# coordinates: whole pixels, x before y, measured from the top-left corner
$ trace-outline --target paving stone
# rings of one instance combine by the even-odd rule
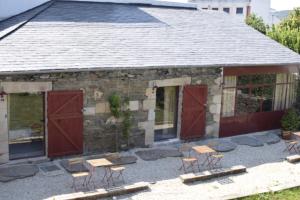
[[[107,159],[109,160],[116,165],[123,165],[136,163],[137,159],[137,157],[133,156],[122,156],[122,157],[115,159],[111,159],[108,157]]]
[[[89,171],[83,164],[77,163],[79,164],[74,164],[70,165],[68,162],[68,160],[63,160],[59,162],[61,163],[60,164],[66,171],[70,173],[81,172],[87,172]]]
[[[27,164],[25,165],[8,166],[6,167],[0,168],[0,181],[3,182],[11,181],[17,179],[25,178],[27,177],[34,176],[39,170],[37,166],[35,165],[29,165]]]
[[[226,140],[217,140],[213,142],[210,146],[210,147],[216,151],[221,152],[226,152],[233,151],[235,148],[236,150],[237,144],[234,143]]]
[[[183,155],[176,149],[154,149],[150,150],[145,150],[134,152],[143,160],[148,161],[152,161],[168,157],[180,157]]]
[[[246,145],[254,147],[259,147],[264,145],[264,143],[263,142],[259,140],[254,138],[255,137],[245,136],[241,136],[237,137],[231,138],[231,141],[239,145]]]
[[[269,144],[274,144],[280,142],[280,140],[281,140],[279,136],[273,133],[266,133],[268,134],[259,135],[255,135],[254,137],[262,142],[271,145]]]

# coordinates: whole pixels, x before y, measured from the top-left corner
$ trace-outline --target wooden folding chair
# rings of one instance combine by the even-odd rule
[[[200,172],[200,166],[197,158],[191,156],[192,146],[189,144],[183,144],[179,149],[179,151],[184,155],[181,158],[181,163],[182,161],[181,168],[180,166],[179,170],[183,169],[185,174],[186,173],[187,173],[190,167],[195,174],[194,168],[197,167]],[[188,153],[188,155],[185,154]]]
[[[112,183],[112,185],[115,185],[116,181],[116,179],[119,180],[121,179],[122,183],[125,183],[125,180],[123,174],[125,170],[125,167],[121,165],[113,165],[115,166],[110,166],[109,169],[109,174],[110,172],[108,180],[110,179]],[[121,157],[119,153],[114,153],[110,155],[108,159],[112,162],[115,160],[119,159]],[[115,175],[117,176],[114,176]]]
[[[76,158],[74,159],[70,159],[68,160],[68,164],[70,167],[76,165],[77,165],[81,166],[79,171],[71,174],[73,181],[71,188],[75,188],[73,189],[77,192],[79,188],[78,189],[78,185],[76,183],[76,182],[80,182],[83,189],[88,187],[88,182],[90,182],[89,178],[90,174],[89,172],[84,171],[84,159],[82,158]],[[93,182],[94,187],[95,189],[95,185],[92,179],[91,181]]]
[[[286,149],[285,147],[284,152],[287,151],[291,154],[294,153],[298,153],[299,151],[297,145],[300,143],[296,140],[285,140]]]

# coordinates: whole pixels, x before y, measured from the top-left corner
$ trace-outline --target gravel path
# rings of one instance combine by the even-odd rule
[[[225,199],[229,197],[233,194],[248,194],[279,185],[296,182],[300,180],[300,164],[291,164],[284,161],[285,157],[289,155],[282,152],[285,147],[284,142],[270,145],[265,145],[262,147],[253,147],[238,145],[234,151],[224,153],[224,159],[223,166],[244,165],[248,168],[248,173],[213,180],[201,183],[195,183],[191,185],[182,184],[178,177],[182,172],[178,170],[180,166],[180,158],[166,158],[153,161],[145,161],[138,159],[136,164],[126,165],[125,178],[127,183],[134,183],[142,181],[153,182],[150,192],[143,192],[130,196],[119,197],[116,199],[132,199],[136,200],[145,199],[162,199],[166,200],[170,199],[174,200],[189,199]],[[72,181],[71,176],[66,172],[61,175],[48,177],[39,172],[36,176],[5,183],[0,183],[0,199],[18,200],[19,199],[30,200],[50,198],[50,197],[56,195],[75,192],[70,188]],[[99,176],[104,174],[102,170],[98,168],[97,172]],[[135,155],[133,150],[123,155]],[[100,184],[98,180],[95,184]]]

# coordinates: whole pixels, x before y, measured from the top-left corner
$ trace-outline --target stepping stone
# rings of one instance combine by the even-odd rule
[[[108,157],[106,158],[114,164],[117,165],[123,165],[136,163],[137,159],[137,157],[133,156],[121,156],[121,157],[116,159],[112,159]]]
[[[231,141],[239,145],[245,145],[253,147],[257,147],[264,146],[264,143],[259,140],[254,138],[255,137],[245,136],[241,136],[237,137],[231,138]]]
[[[217,141],[213,141],[211,145],[209,145],[211,148],[218,152],[226,152],[233,151],[235,148],[236,150],[237,144],[234,143],[226,140],[215,140]]]
[[[0,181],[2,182],[6,182],[14,180],[33,176],[38,173],[39,169],[36,165],[31,165],[25,164],[27,165],[22,165],[8,166],[0,168]]]
[[[269,133],[267,134],[259,135],[255,135],[254,137],[262,142],[271,145],[269,144],[274,144],[280,142],[280,140],[281,140],[279,136],[273,133]]]
[[[287,161],[291,163],[295,163],[300,162],[300,155],[291,155],[293,156],[288,156],[286,159]]]
[[[216,169],[208,171],[206,171],[198,173],[192,173],[181,175],[180,178],[181,179],[183,183],[191,183],[197,181],[204,181],[219,177],[224,176],[242,173],[246,172],[246,167],[241,165],[237,166],[234,166],[230,168]]]
[[[183,155],[176,149],[152,149],[150,150],[144,150],[135,152],[135,154],[139,156],[142,160],[148,161],[152,161],[164,158],[171,157],[180,157]]]
[[[87,172],[89,171],[87,167],[85,165],[78,163],[80,164],[75,164],[69,165],[68,160],[62,160],[61,162],[60,160],[60,164],[67,172],[71,173],[82,172]]]

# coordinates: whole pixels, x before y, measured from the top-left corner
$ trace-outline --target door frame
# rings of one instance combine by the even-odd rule
[[[31,93],[41,92],[44,93],[44,107],[45,111],[44,112],[45,116],[44,120],[45,120],[44,124],[45,132],[44,130],[45,140],[45,155],[41,157],[48,156],[48,143],[47,139],[48,135],[47,124],[47,108],[46,110],[47,102],[47,93],[48,91],[52,91],[52,82],[37,82],[31,81],[15,82],[11,81],[9,82],[0,82],[0,87],[2,87],[5,93],[9,94],[16,93],[22,93],[26,92]],[[8,134],[8,122],[9,124],[8,117],[9,108],[8,101],[8,96],[5,97],[7,105],[6,114],[6,121],[2,123],[6,123],[7,129],[6,133],[7,137],[7,141],[5,143],[1,143],[0,145],[4,145],[8,148],[9,147]],[[8,152],[1,156],[0,157],[0,162],[3,163],[9,162],[9,150]]]

